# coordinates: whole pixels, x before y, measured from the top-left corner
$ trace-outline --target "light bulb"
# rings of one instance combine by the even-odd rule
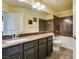
[[[40,5],[40,3],[38,2],[34,3],[33,3],[32,7],[34,8],[38,8]]]
[[[37,10],[41,10],[41,7],[38,7]]]
[[[25,2],[25,0],[17,0],[21,2]]]
[[[40,5],[40,6],[36,8],[39,10],[40,10],[46,7],[44,5]]]
[[[40,6],[40,2],[36,2],[37,7],[39,7]]]
[[[37,5],[35,3],[31,6],[34,8],[37,8]]]
[[[42,10],[44,7],[45,9],[45,5],[41,5]]]

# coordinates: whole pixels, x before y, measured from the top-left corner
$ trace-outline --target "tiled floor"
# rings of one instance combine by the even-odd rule
[[[60,48],[60,51],[52,51],[54,52],[50,54],[52,55],[50,55],[45,59],[73,59],[73,54],[72,50],[71,50],[64,48]]]

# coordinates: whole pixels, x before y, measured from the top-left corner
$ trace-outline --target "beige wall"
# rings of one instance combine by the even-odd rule
[[[1,9],[6,10],[9,12],[11,12],[22,13],[23,15],[23,29],[24,33],[37,32],[39,32],[39,21],[37,19],[37,22],[33,22],[33,24],[31,25],[28,24],[28,20],[33,20],[33,17],[37,17],[39,20],[39,18],[46,19],[47,14],[40,12],[37,11],[37,12],[33,10],[26,8],[14,6],[12,6],[6,3],[3,3],[3,8]]]
[[[73,11],[74,10],[71,9],[67,10],[55,13],[57,14],[57,16],[61,17],[72,16],[73,15]]]
[[[49,16],[48,14],[46,18],[49,19],[53,19],[53,15],[51,14],[49,14]]]

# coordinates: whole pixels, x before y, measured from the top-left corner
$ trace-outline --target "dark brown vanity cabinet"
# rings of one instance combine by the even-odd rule
[[[37,40],[24,43],[17,45],[12,46],[7,48],[3,48],[2,51],[2,56],[3,58],[1,59],[45,59],[47,56],[48,55],[52,53],[53,49],[53,44],[52,40],[53,40],[52,36],[50,37],[44,38]]]
[[[47,55],[50,55],[53,51],[53,37],[51,36],[52,37],[48,37],[47,48]]]
[[[38,59],[38,41],[32,41],[34,42],[25,43],[24,46],[24,59]]]
[[[47,55],[47,39],[43,39],[39,40],[39,59],[45,59]]]

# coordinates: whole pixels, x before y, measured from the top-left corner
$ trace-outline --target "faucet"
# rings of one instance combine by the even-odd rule
[[[14,34],[16,35],[11,35],[12,37],[12,39],[17,39],[19,37],[18,34]]]
[[[17,39],[19,37],[17,33],[15,35],[15,39]]]
[[[19,34],[18,31],[12,30],[9,31],[9,35],[10,35],[12,39],[16,39],[20,36],[17,35]]]
[[[15,40],[15,35],[11,35],[13,40],[14,38]]]

